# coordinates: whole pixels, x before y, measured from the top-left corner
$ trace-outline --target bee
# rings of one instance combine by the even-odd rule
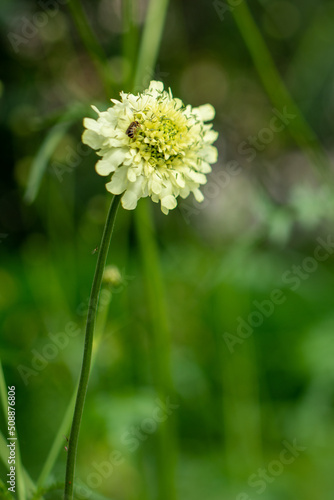
[[[138,121],[132,121],[126,131],[126,133],[130,138],[134,138],[137,132],[137,129],[140,128],[140,125]]]

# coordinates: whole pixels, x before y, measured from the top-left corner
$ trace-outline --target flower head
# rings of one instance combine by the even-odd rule
[[[139,95],[120,92],[121,101],[112,99],[114,106],[103,112],[92,106],[99,115],[97,119],[84,118],[85,129],[81,140],[96,151],[101,158],[95,167],[98,174],[104,176],[112,175],[111,179],[106,185],[106,189],[113,194],[124,193],[121,200],[123,208],[131,210],[135,208],[140,198],[150,196],[154,202],[161,202],[161,211],[166,214],[177,205],[176,197],[186,198],[192,192],[199,203],[204,199],[199,187],[207,182],[206,176],[211,170],[210,164],[217,162],[217,149],[211,144],[217,139],[218,133],[212,130],[212,125],[203,123],[214,118],[215,112],[214,108],[208,104],[195,108],[185,106],[181,100],[173,97],[170,89],[165,92],[162,82],[151,81],[149,88]]]

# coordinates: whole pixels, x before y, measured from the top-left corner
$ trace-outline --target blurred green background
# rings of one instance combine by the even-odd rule
[[[330,164],[333,153],[334,103],[334,1],[315,0],[235,2],[174,0],[169,3],[157,64],[142,68],[143,77],[135,92],[147,87],[151,79],[162,80],[174,95],[195,106],[210,102],[216,107],[214,129],[219,131],[219,159],[203,190],[206,199],[200,206],[189,197],[166,217],[154,203],[152,208],[167,311],[169,336],[164,348],[152,347],[151,322],[134,214],[120,209],[108,261],[119,268],[113,283],[104,283],[98,327],[99,346],[91,376],[80,437],[76,476],[79,487],[75,498],[143,500],[153,499],[268,500],[333,500],[334,490],[334,374],[333,243],[334,198]],[[2,1],[0,9],[1,35],[1,114],[2,176],[0,199],[0,352],[7,385],[16,385],[17,427],[23,464],[32,481],[40,486],[54,485],[54,491],[44,492],[44,500],[60,498],[66,458],[63,418],[68,410],[80,369],[87,302],[109,199],[104,182],[94,171],[96,155],[81,144],[82,118],[93,115],[89,104],[108,107],[107,97],[116,99],[120,90],[131,91],[147,1]],[[159,441],[158,407],[166,396],[175,407],[168,416],[167,439]],[[170,356],[171,383],[161,397],[155,374]],[[158,468],[168,475],[171,491],[161,491]],[[40,477],[56,436],[58,441],[44,476]],[[89,32],[80,14],[80,4],[93,32]],[[6,467],[0,463],[0,478],[6,483]],[[1,429],[6,439],[6,420],[1,413]]]

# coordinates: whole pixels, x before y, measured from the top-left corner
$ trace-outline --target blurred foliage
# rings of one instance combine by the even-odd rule
[[[272,105],[233,17],[239,2],[228,8],[227,3],[184,0],[170,3],[158,61],[153,74],[148,67],[141,89],[153,78],[161,79],[175,94],[194,106],[210,102],[216,107],[215,128],[221,133],[217,145],[221,156],[204,190],[205,200],[200,206],[191,199],[184,200],[167,218],[153,205],[171,332],[172,403],[179,405],[172,416],[177,436],[177,498],[251,500],[261,494],[265,500],[333,499],[334,431],[333,248],[334,194],[331,178],[316,177],[308,157],[296,145],[286,124],[280,132],[269,128],[274,115],[285,111]],[[89,115],[92,102],[107,108],[106,90],[113,99],[122,88],[130,92],[139,39],[146,13],[146,1],[128,2],[101,0],[81,3],[103,53],[110,89],[100,80],[99,67],[87,51],[66,2],[3,0],[0,9],[1,34],[1,105],[2,179],[0,197],[0,351],[7,384],[17,386],[17,423],[23,465],[36,483],[75,389],[81,361],[85,312],[108,202],[103,180],[94,171],[95,154],[81,146],[82,118]],[[117,266],[123,280],[116,286],[104,284],[105,293],[111,292],[111,302],[104,310],[106,324],[91,378],[82,426],[76,481],[85,489],[85,480],[117,450],[122,458],[96,487],[77,498],[126,500],[155,498],[155,434],[147,431],[134,450],[122,437],[151,417],[156,408],[146,295],[132,212],[119,211],[109,262]],[[249,5],[256,24],[282,78],[331,161],[333,154],[334,103],[333,30],[334,1],[260,1]],[[45,500],[62,497],[60,492],[51,488],[64,478],[66,452],[63,447],[47,480],[50,490],[39,489]],[[286,440],[305,448],[291,463],[275,469]],[[281,289],[285,299],[266,315],[256,305],[271,300],[274,289]],[[30,181],[36,200],[29,205],[24,197],[33,167],[39,171],[41,183]],[[70,331],[72,322],[77,335],[66,336],[67,346],[58,347],[54,335]],[[263,491],[254,482],[261,469],[269,470]],[[329,243],[318,259],[315,252],[321,241]],[[242,321],[248,333],[243,337],[237,333]],[[0,478],[7,478],[4,463],[0,464]],[[6,436],[5,418],[1,415],[1,428]],[[259,326],[248,326],[251,314]],[[34,370],[24,377],[21,366]]]

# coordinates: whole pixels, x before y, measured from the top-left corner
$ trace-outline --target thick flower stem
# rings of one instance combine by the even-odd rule
[[[120,199],[120,195],[116,195],[112,200],[107,217],[101,242],[98,254],[96,267],[91,292],[89,303],[86,327],[83,360],[72,424],[69,440],[66,470],[66,474],[64,496],[64,500],[73,500],[74,478],[77,446],[81,420],[87,389],[89,377],[92,353],[95,322],[102,279],[117,211]]]

